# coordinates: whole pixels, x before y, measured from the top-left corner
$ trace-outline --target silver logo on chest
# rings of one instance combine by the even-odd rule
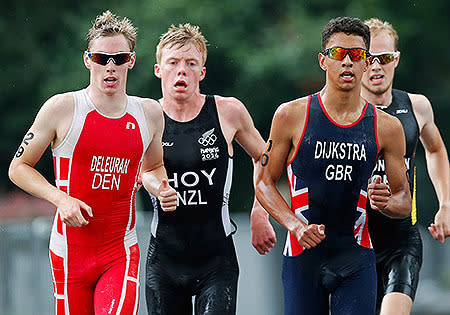
[[[198,143],[204,146],[208,146],[212,145],[216,142],[217,138],[217,137],[214,133],[214,129],[216,128],[212,128],[204,133],[202,135],[198,140]]]
[[[396,114],[404,114],[408,113],[408,109],[398,109],[397,111],[396,109]]]

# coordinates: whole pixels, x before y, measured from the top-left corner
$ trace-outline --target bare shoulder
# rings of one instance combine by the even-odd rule
[[[61,113],[65,113],[67,111],[73,111],[74,104],[75,102],[74,101],[73,92],[66,92],[68,93],[57,94],[51,97],[45,102],[41,108],[42,111],[47,111],[51,112],[55,114]]]
[[[378,129],[382,128],[383,129],[391,129],[402,128],[402,126],[400,120],[396,117],[385,112],[380,109],[376,109],[377,117],[377,121]]]
[[[403,129],[402,125],[400,121],[397,117],[391,115],[379,109],[376,109],[377,113],[377,132],[380,137],[381,135],[381,142],[384,143],[391,141],[395,141],[403,138]]]
[[[215,101],[220,115],[223,115],[235,117],[240,115],[243,113],[247,113],[247,110],[244,104],[240,100],[235,97],[225,97],[217,95],[215,95]]]
[[[274,141],[283,141],[290,146],[292,150],[288,157],[288,159],[292,158],[294,152],[297,144],[304,129],[308,110],[309,96],[307,96],[284,103],[283,103],[277,108],[273,117],[270,136]]]
[[[310,99],[308,95],[304,97],[300,98],[287,102],[281,104],[276,110],[274,116],[274,120],[278,120],[284,123],[291,123],[297,124],[305,121],[309,102]]]
[[[234,130],[235,131],[248,131],[250,127],[250,129],[254,128],[253,120],[250,114],[243,103],[238,99],[234,97],[226,97],[215,95],[215,101],[217,106],[217,110],[220,122],[224,132],[226,135],[230,131],[233,136],[230,138],[234,138]]]
[[[72,92],[69,92],[61,94],[57,94],[51,97],[43,104],[38,113],[36,117],[35,123],[41,122],[47,126],[50,127],[59,125],[61,123],[70,122],[72,119],[74,111],[74,106],[75,102]]]
[[[432,114],[432,106],[430,102],[427,97],[421,94],[416,94],[408,93],[409,96],[411,101],[415,116],[425,117]]]
[[[147,119],[153,122],[156,120],[158,121],[161,120],[162,116],[163,116],[163,112],[161,104],[155,100],[150,98],[141,98],[139,97],[137,98],[141,104]]]
[[[160,103],[153,99],[149,98],[136,97],[141,104],[145,112],[146,111],[151,111],[162,112],[162,107]]]

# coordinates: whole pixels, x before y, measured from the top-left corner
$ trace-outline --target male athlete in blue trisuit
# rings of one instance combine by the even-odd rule
[[[406,150],[405,163],[408,170],[410,189],[413,200],[411,217],[400,220],[391,219],[380,214],[376,211],[368,210],[369,227],[377,262],[378,289],[377,300],[377,312],[383,315],[405,315],[410,314],[419,279],[419,273],[422,262],[422,243],[417,224],[417,216],[415,190],[415,157],[417,145],[420,139],[426,153],[427,168],[439,202],[439,210],[436,214],[434,223],[430,225],[429,230],[433,237],[441,243],[450,235],[450,175],[448,155],[443,141],[434,120],[432,107],[428,99],[422,95],[409,93],[392,88],[395,69],[399,63],[400,55],[398,48],[398,36],[396,31],[390,23],[373,18],[364,22],[370,27],[371,35],[370,51],[371,55],[371,61],[368,71],[363,75],[361,95],[370,102],[390,114],[398,118],[402,124],[406,139]],[[373,203],[384,203],[389,192],[384,170],[384,161],[381,155],[375,169],[374,176],[380,176],[383,180],[369,197]]]
[[[289,231],[284,254],[282,275],[284,288],[285,314],[292,315],[305,314],[309,315],[322,314],[360,314],[369,315],[375,313],[376,286],[375,257],[368,233],[365,207],[367,198],[369,180],[378,154],[382,152],[386,161],[386,169],[391,185],[391,195],[386,208],[379,208],[380,212],[387,216],[401,218],[407,217],[411,211],[411,201],[404,162],[405,142],[400,121],[380,111],[360,97],[361,79],[368,66],[369,28],[358,19],[346,17],[332,19],[325,27],[322,33],[322,51],[319,55],[319,65],[326,73],[326,83],[322,90],[315,94],[282,104],[275,113],[266,150],[261,158],[256,180],[256,196],[267,211]],[[291,208],[279,193],[276,184],[286,163],[291,197]]]

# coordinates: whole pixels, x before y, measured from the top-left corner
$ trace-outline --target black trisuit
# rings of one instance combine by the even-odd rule
[[[228,152],[228,148],[220,125],[214,96],[206,96],[205,103],[197,117],[187,122],[176,122],[165,114],[165,129],[162,139],[164,150],[164,162],[170,185],[177,191],[178,201],[177,209],[172,212],[163,212],[157,199],[152,198],[155,210],[151,228],[151,235],[146,268],[146,297],[149,315],[177,315],[192,314],[192,297],[195,296],[195,314],[235,314],[236,304],[237,283],[239,270],[232,237],[234,230],[229,217],[228,202],[231,186],[233,161]]]
[[[413,110],[410,98],[406,92],[392,89],[392,103],[386,107],[381,107],[384,111],[398,118],[403,126],[406,139],[406,153],[405,160],[412,199],[412,216],[405,219],[391,219],[370,208],[370,204],[367,205],[368,211],[369,230],[377,261],[378,288],[377,301],[377,312],[379,312],[382,300],[385,295],[392,292],[398,292],[406,294],[414,300],[419,277],[419,273],[422,263],[422,241],[417,226],[415,173],[415,156],[419,135],[419,128]],[[384,161],[381,155],[373,174],[382,176],[382,182],[387,183]]]

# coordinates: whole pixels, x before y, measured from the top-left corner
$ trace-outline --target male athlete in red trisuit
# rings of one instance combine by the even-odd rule
[[[163,128],[163,117],[160,105],[153,100],[126,95],[126,85],[128,70],[133,68],[136,59],[134,51],[137,33],[129,19],[120,19],[108,11],[97,17],[87,36],[87,49],[83,58],[85,65],[90,72],[90,83],[86,89],[53,96],[43,105],[18,150],[10,166],[9,174],[12,181],[27,192],[53,203],[57,208],[50,240],[50,255],[53,277],[56,314],[137,314],[139,290],[139,250],[136,236],[134,199],[139,168],[145,188],[160,199],[164,211],[176,210],[176,193],[168,184],[162,157],[161,137]],[[50,143],[52,147],[56,186],[51,185],[34,167]]]

